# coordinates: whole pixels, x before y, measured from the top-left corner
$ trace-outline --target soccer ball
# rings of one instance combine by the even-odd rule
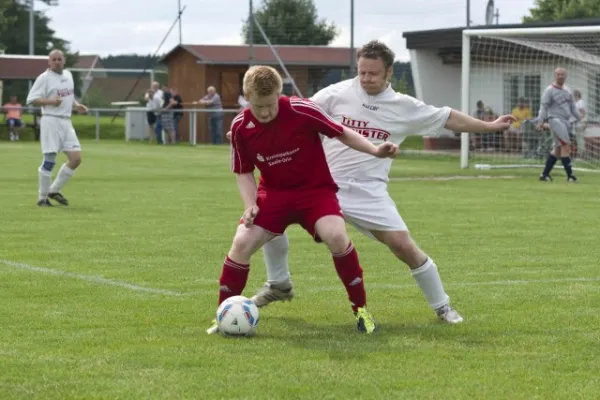
[[[259,321],[259,311],[257,306],[249,299],[243,296],[233,296],[222,302],[218,307],[216,316],[219,332],[226,336],[251,336],[255,334]]]

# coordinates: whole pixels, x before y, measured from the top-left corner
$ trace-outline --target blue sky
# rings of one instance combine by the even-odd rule
[[[161,0],[156,2],[144,0],[60,0],[60,6],[48,9],[40,2],[36,2],[36,8],[45,9],[52,20],[51,26],[59,36],[70,41],[74,50],[78,50],[83,54],[99,54],[103,56],[109,54],[138,53],[143,54],[154,53],[176,17],[177,11],[177,0]],[[409,57],[402,34],[403,32],[464,26],[466,19],[466,0],[355,0],[355,46],[373,39],[384,40],[396,53],[399,60],[408,61]],[[182,19],[183,42],[191,44],[236,44],[243,43],[240,34],[242,21],[248,14],[248,0],[181,0],[182,4],[187,6]],[[350,0],[315,0],[320,17],[336,24],[340,29],[340,34],[331,45],[346,46],[350,45]],[[499,23],[520,23],[522,18],[534,4],[534,0],[495,0],[495,7],[499,9]],[[471,19],[473,24],[483,24],[487,0],[471,0]],[[178,44],[178,30],[176,27],[160,50],[166,52]],[[254,0],[255,7],[262,1]]]

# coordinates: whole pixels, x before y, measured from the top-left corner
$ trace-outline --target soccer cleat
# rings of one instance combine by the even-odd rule
[[[361,333],[370,334],[376,330],[377,326],[375,321],[365,307],[359,307],[355,313],[354,312],[357,322],[357,328]]]
[[[212,321],[212,323],[211,327],[206,330],[206,333],[210,335],[213,334],[215,334],[219,332],[219,328],[216,319]]]
[[[445,305],[435,310],[436,313],[441,320],[450,324],[457,324],[463,322],[463,317],[459,314],[449,305]]]
[[[37,205],[40,207],[51,207],[53,206],[49,201],[48,199],[42,199],[37,202]]]
[[[553,180],[551,176],[549,175],[542,175],[544,174],[540,175],[539,180],[542,181],[551,181]]]
[[[48,196],[51,199],[57,202],[62,205],[66,206],[70,205],[69,204],[68,200],[60,193],[58,192],[54,193],[49,193]]]
[[[291,301],[294,296],[293,286],[292,288],[291,282],[287,282],[278,285],[266,283],[250,300],[258,307],[263,307],[273,302],[280,301]]]
[[[577,182],[577,178],[573,175],[572,175],[568,177],[567,181],[570,182]]]

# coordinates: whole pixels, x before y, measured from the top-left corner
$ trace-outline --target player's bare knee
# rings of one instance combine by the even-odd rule
[[[74,169],[73,170],[80,166],[80,165],[82,161],[81,155],[78,151],[78,153],[69,156],[68,159],[68,163],[67,163],[70,169]]]

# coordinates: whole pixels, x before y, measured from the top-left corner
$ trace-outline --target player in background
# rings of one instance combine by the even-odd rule
[[[59,50],[52,50],[49,55],[49,68],[37,77],[28,95],[26,103],[41,107],[42,111],[42,116],[40,124],[40,140],[43,157],[42,164],[39,168],[39,195],[37,205],[43,207],[53,206],[48,199],[52,199],[65,206],[69,204],[67,200],[60,192],[81,162],[81,147],[71,121],[73,105],[79,113],[87,113],[87,107],[77,102],[74,98],[74,82],[71,72],[64,69],[65,59],[63,52]],[[62,165],[55,179],[52,183],[52,171],[55,165],[57,152],[64,152],[69,160]]]
[[[321,144],[321,134],[361,152],[367,157],[395,157],[398,147],[389,142],[376,146],[359,134],[333,120],[311,101],[281,95],[283,84],[279,73],[270,66],[254,66],[247,71],[243,80],[244,93],[249,103],[248,107],[234,118],[231,129],[232,134],[231,147],[232,171],[237,174],[237,182],[245,210],[231,247],[225,259],[220,280],[219,305],[229,297],[241,294],[247,282],[251,257],[263,244],[284,233],[289,225],[298,223],[318,242],[324,242],[332,254],[335,268],[348,293],[360,332],[370,334],[376,329],[375,322],[367,310],[363,276],[357,253],[347,234],[345,224],[336,195],[337,187],[331,176]],[[253,172],[256,167],[261,171],[258,188]],[[219,327],[214,320],[212,327],[207,330],[209,334],[217,332]]]
[[[553,149],[546,160],[546,164],[539,178],[540,181],[552,181],[550,173],[559,157],[560,158],[566,173],[568,182],[576,182],[577,178],[572,173],[571,156],[571,145],[570,147],[572,133],[570,121],[572,117],[578,122],[582,119],[576,107],[573,96],[567,88],[565,84],[567,73],[565,69],[560,67],[555,70],[555,82],[548,86],[545,90],[542,96],[538,117],[538,123],[536,126],[537,131],[542,131],[542,124],[547,121],[552,131],[554,140]]]
[[[384,43],[372,41],[362,47],[357,54],[358,76],[329,86],[315,94],[312,100],[334,119],[343,125],[356,130],[374,144],[391,143],[398,145],[409,135],[417,134],[426,135],[436,134],[443,128],[458,132],[495,132],[507,130],[515,119],[509,115],[502,116],[491,122],[485,122],[448,107],[438,108],[424,103],[412,97],[395,92],[388,82],[391,76],[395,55]],[[337,141],[326,137],[322,143],[333,178],[340,189],[337,194],[345,219],[365,235],[386,245],[399,260],[407,264],[430,306],[442,320],[453,324],[462,322],[463,318],[451,307],[435,263],[413,240],[387,189],[391,160],[374,158],[346,147]],[[287,258],[289,246],[287,236],[282,236],[267,243],[263,248],[267,269],[267,283],[252,299],[260,307],[277,300],[291,300],[293,293]]]

